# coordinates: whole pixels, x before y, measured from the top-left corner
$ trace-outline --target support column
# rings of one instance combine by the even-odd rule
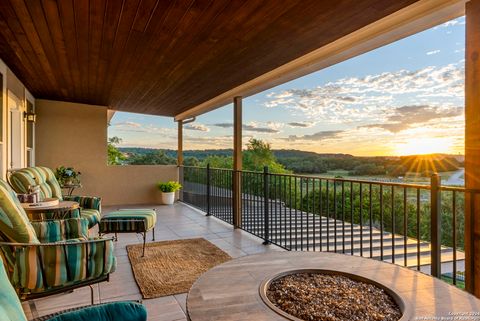
[[[177,161],[178,171],[179,181],[184,187],[184,176],[183,159],[183,121],[179,119],[178,124],[177,145]],[[184,199],[183,187],[179,192],[179,198],[182,202]]]
[[[472,0],[466,3],[466,42],[465,65],[465,184],[467,189],[471,189],[480,190],[480,56],[480,0]],[[465,249],[466,259],[465,263],[466,281],[466,290],[480,298],[480,194],[476,193],[466,193],[465,204]]]
[[[242,158],[242,97],[234,97],[234,118],[234,131],[233,136],[234,134],[233,167],[233,224],[235,228],[239,228],[241,226],[242,212],[242,202],[241,191],[242,187],[241,182]]]
[[[177,151],[177,166],[179,166],[183,165],[183,122],[184,121],[180,120],[178,122],[178,133],[177,138],[178,142]]]

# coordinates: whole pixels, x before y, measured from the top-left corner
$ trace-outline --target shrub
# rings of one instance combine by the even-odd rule
[[[175,181],[170,181],[168,182],[159,182],[157,185],[158,189],[163,192],[166,193],[170,192],[174,192],[181,189],[182,187],[182,186],[179,182]]]

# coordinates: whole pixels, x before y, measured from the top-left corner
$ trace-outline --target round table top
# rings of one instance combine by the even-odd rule
[[[419,272],[393,264],[355,256],[323,252],[291,252],[283,251],[247,256],[232,260],[216,267],[208,271],[197,280],[190,290],[187,297],[187,312],[189,319],[193,321],[214,320],[254,320],[258,321],[271,320],[287,320],[264,304],[259,294],[259,285],[266,279],[286,271],[297,269],[323,269],[340,271],[359,275],[377,282],[395,291],[406,304],[410,320],[438,320],[442,317],[446,317],[456,320],[454,317],[470,316],[472,318],[463,320],[480,320],[480,300],[465,292],[440,280]]]
[[[79,208],[79,204],[78,202],[70,201],[60,201],[58,204],[49,206],[42,206],[28,207],[24,207],[24,210],[28,212],[52,211],[58,211],[73,210]]]

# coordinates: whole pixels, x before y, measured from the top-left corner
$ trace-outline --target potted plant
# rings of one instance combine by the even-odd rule
[[[174,203],[175,197],[175,192],[181,189],[182,187],[180,183],[176,181],[171,181],[167,182],[160,182],[156,185],[161,192],[161,200],[163,204],[166,204],[170,205]]]
[[[58,166],[55,171],[55,176],[61,186],[67,186],[76,185],[80,184],[80,178],[81,172],[77,171],[72,167]]]

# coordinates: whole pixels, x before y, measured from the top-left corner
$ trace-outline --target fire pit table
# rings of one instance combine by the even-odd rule
[[[279,277],[299,271],[325,271],[329,274],[349,275],[353,280],[360,280],[366,283],[372,282],[391,296],[401,309],[403,314],[401,320],[465,320],[480,321],[480,300],[471,295],[440,280],[419,272],[392,264],[360,257],[331,253],[291,252],[271,252],[273,253],[255,255],[238,258],[213,268],[201,276],[190,289],[187,299],[187,314],[190,321],[217,320],[254,320],[258,321],[269,320],[299,320],[280,314],[265,298],[265,285]]]

